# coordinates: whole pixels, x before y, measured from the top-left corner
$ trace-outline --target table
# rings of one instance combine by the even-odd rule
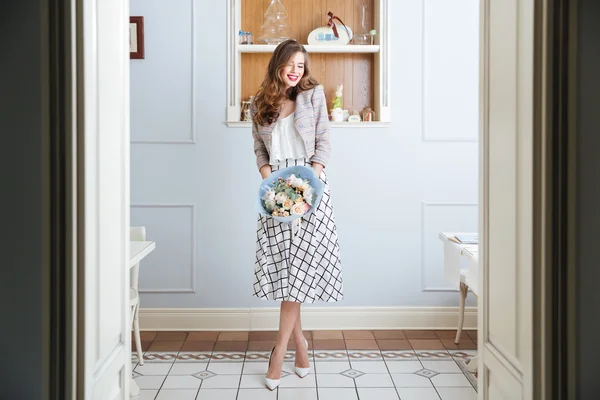
[[[462,328],[464,308],[464,304],[463,300],[466,296],[468,289],[478,298],[479,288],[479,278],[478,245],[461,243],[456,237],[457,233],[440,232],[439,236],[440,240],[444,243],[444,276],[451,284],[461,291],[461,297],[459,327]],[[470,372],[477,372],[478,357],[476,356],[470,360],[467,366]],[[476,235],[472,233],[463,233],[466,235]]]
[[[155,249],[155,241],[130,241],[130,250],[129,263],[128,268],[131,268],[138,263]],[[131,376],[130,378],[130,396],[137,396],[140,394],[140,390],[138,386],[135,382]],[[130,334],[126,336],[128,336],[130,341],[132,339]],[[129,313],[129,309],[127,312]]]

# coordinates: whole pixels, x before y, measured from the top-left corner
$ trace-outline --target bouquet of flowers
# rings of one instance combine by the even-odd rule
[[[267,190],[262,198],[266,210],[270,212],[272,216],[281,217],[287,217],[291,215],[304,215],[310,208],[313,201],[314,194],[314,190],[307,180],[292,174],[286,179],[280,177],[273,183],[273,187]]]
[[[322,196],[324,185],[322,181],[317,177],[313,169],[305,166],[293,166],[273,172],[268,178],[263,181],[259,190],[259,211],[261,214],[268,215],[281,222],[291,222],[302,217],[308,216],[317,206]]]

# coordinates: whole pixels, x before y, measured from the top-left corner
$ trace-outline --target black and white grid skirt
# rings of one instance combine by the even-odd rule
[[[277,222],[272,217],[258,214],[257,240],[254,279],[254,296],[267,300],[290,301],[304,303],[313,303],[318,300],[326,302],[335,302],[343,299],[343,287],[340,254],[336,227],[329,187],[325,172],[322,172],[320,178],[325,184],[323,196],[317,208],[307,219],[303,219],[302,227],[293,239],[290,224]],[[273,171],[293,165],[301,165],[312,166],[308,160],[289,160],[271,166]]]

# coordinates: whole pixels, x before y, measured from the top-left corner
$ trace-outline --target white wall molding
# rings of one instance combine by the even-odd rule
[[[344,329],[456,329],[458,321],[458,307],[323,307],[302,309],[302,318],[303,328],[307,330]],[[200,330],[228,331],[233,330],[274,330],[278,329],[279,307],[267,308],[141,308],[139,316],[141,329],[155,331]],[[475,307],[466,307],[464,329],[477,329],[477,312]]]

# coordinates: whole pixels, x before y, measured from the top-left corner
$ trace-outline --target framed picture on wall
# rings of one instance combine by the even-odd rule
[[[144,48],[144,16],[130,16],[129,40],[130,50],[130,59],[145,59]]]

